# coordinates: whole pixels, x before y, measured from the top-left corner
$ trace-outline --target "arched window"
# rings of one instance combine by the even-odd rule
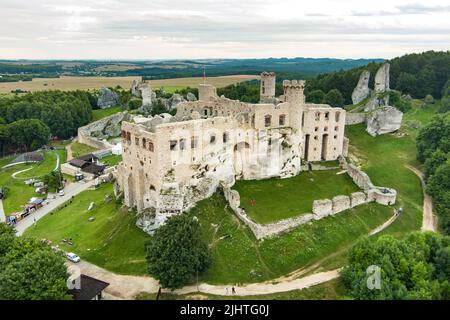
[[[316,112],[315,115],[315,120],[318,121],[320,120],[320,112]]]
[[[266,115],[264,118],[265,127],[270,127],[271,125],[271,115]]]
[[[284,126],[285,124],[285,120],[286,116],[284,115],[280,115],[279,118],[279,124],[280,126]]]
[[[146,138],[143,138],[142,141],[142,146],[145,150],[146,148]]]
[[[154,147],[153,142],[149,141],[148,144],[149,151],[153,152],[154,151]]]

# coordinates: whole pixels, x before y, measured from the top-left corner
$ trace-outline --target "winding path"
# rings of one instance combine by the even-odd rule
[[[423,173],[414,167],[409,165],[404,166],[409,169],[419,177],[422,187],[424,200],[423,201],[423,217],[421,231],[430,231],[437,232],[437,216],[433,214],[433,208],[432,197],[426,193],[426,185],[424,179]]]
[[[319,263],[314,264],[314,265],[296,270],[287,275],[274,279],[259,283],[250,283],[235,288],[237,296],[262,295],[303,289],[329,281],[338,278],[341,268],[327,271],[310,274],[300,277],[301,276],[312,271],[318,267]],[[105,290],[108,299],[133,299],[138,294],[142,292],[151,293],[156,293],[159,288],[159,282],[150,276],[139,276],[119,275],[99,267],[84,260],[76,264],[67,261],[67,265],[76,265],[83,274],[106,281],[111,284]],[[212,285],[205,283],[200,283],[198,286],[194,285],[186,286],[178,290],[172,291],[163,289],[162,292],[170,292],[176,294],[201,293],[226,296],[227,290],[232,285]],[[382,231],[395,221],[399,214],[396,214],[381,225],[371,231],[368,235],[372,235]],[[334,256],[334,253],[327,257]]]
[[[22,170],[14,172],[11,176],[14,179],[21,180],[25,180],[35,178],[43,177],[44,175],[28,177],[23,178],[17,177],[16,176],[21,173],[26,172],[35,168],[34,166],[23,170]],[[51,171],[57,171],[59,167],[60,163],[60,158],[59,154],[55,152],[56,153],[52,153],[56,156],[56,164],[53,170]],[[16,163],[19,164],[21,163]]]

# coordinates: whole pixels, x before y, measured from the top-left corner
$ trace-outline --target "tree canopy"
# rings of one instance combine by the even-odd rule
[[[449,283],[450,275],[447,263],[449,258],[450,237],[442,237],[433,233],[412,233],[404,239],[398,239],[387,235],[376,238],[366,238],[360,241],[350,250],[346,264],[342,273],[343,280],[351,296],[356,299],[367,299],[371,300],[380,299],[450,299]],[[369,266],[374,266],[379,269],[380,280],[378,288],[368,286],[368,281],[373,274]]]
[[[440,227],[445,234],[450,234],[450,112],[434,116],[430,122],[420,130],[416,140],[417,148],[417,159],[424,164],[424,174],[427,181],[427,187],[426,191],[433,197],[433,201],[439,216],[438,220]]]
[[[63,256],[52,251],[46,244],[39,240],[28,238],[16,237],[13,229],[4,224],[0,224],[0,300],[55,300],[68,299],[67,288],[66,282],[68,277],[67,269],[65,265]]]
[[[202,240],[200,226],[198,220],[186,214],[170,217],[166,224],[156,230],[154,235],[146,244],[146,257],[148,264],[148,270],[150,274],[160,281],[161,286],[166,288],[175,289],[180,288],[192,281],[195,274],[206,270],[211,261],[211,256],[208,245]]]

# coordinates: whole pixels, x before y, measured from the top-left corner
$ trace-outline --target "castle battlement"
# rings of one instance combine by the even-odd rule
[[[293,88],[297,88],[304,89],[305,85],[305,81],[303,80],[283,80],[283,87],[286,88],[290,87]]]

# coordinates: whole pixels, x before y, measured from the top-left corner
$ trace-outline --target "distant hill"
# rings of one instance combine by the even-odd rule
[[[0,74],[5,76],[4,81],[15,81],[15,77],[19,80],[29,80],[30,76],[42,77],[44,73],[46,77],[65,75],[88,76],[142,76],[147,79],[160,79],[203,76],[203,67],[208,76],[215,76],[245,74],[258,74],[265,70],[277,72],[282,78],[310,78],[322,73],[326,73],[334,71],[351,69],[360,66],[366,65],[370,62],[381,62],[383,59],[344,59],[322,58],[300,58],[236,59],[217,59],[183,60],[135,61],[110,61],[94,60],[84,61],[80,60],[72,61],[55,60],[43,61],[19,60],[15,61],[9,60],[0,60]]]

